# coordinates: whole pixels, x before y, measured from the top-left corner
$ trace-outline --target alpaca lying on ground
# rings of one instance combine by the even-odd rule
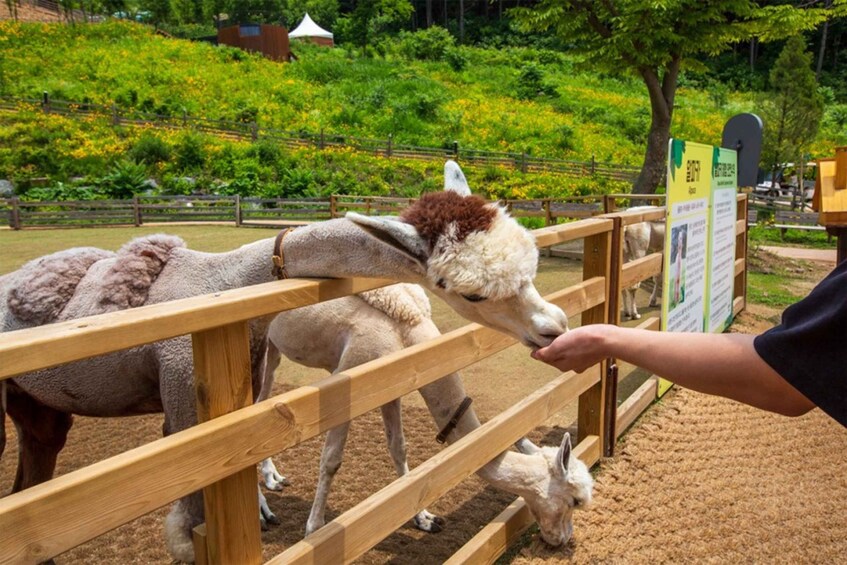
[[[662,250],[664,246],[665,230],[665,221],[649,221],[626,226],[624,230],[624,240],[623,259],[624,263],[631,261]],[[640,319],[635,300],[636,292],[640,287],[639,283],[631,287],[622,290],[623,315],[630,319]],[[652,276],[653,288],[648,306],[653,307],[657,305],[661,280],[661,275]],[[646,209],[651,207],[635,207],[628,210]]]
[[[567,320],[561,309],[544,301],[532,284],[538,257],[533,237],[498,206],[453,191],[426,195],[399,218],[367,217],[356,214],[300,228],[287,235],[282,242],[286,273],[292,277],[374,277],[421,284],[432,290],[465,317],[504,332],[531,346],[544,346],[566,330]],[[278,254],[275,238],[264,239],[227,253],[212,254],[188,250],[178,237],[159,235],[135,239],[116,253],[89,248],[74,249],[45,256],[0,279],[0,328],[3,332],[273,281],[271,257]],[[13,493],[50,479],[72,423],[72,414],[107,417],[165,412],[165,435],[189,428],[197,422],[190,336],[183,336],[7,379],[7,410],[19,433],[19,458]],[[203,521],[202,492],[178,500],[167,520],[166,536],[172,556],[183,561],[193,561],[191,529]],[[251,369],[254,395],[260,390],[268,329],[273,315],[250,322]],[[444,167],[448,179],[462,174],[455,162]]]
[[[429,301],[423,290],[416,285],[400,284],[282,313],[271,324],[268,335],[269,347],[264,384],[260,398],[268,396],[281,354],[300,364],[338,372],[441,335],[432,320]],[[592,480],[585,465],[575,457],[569,457],[570,444],[567,436],[560,448],[534,448],[527,440],[519,444],[531,453],[522,454],[506,452],[479,470],[479,475],[493,486],[524,498],[540,526],[543,539],[551,545],[559,545],[571,538],[571,510],[590,501]],[[318,485],[306,529],[307,536],[324,525],[326,504],[333,479],[341,465],[349,427],[348,423],[328,431],[322,454]],[[420,389],[438,429],[444,428],[466,396],[459,374],[453,373]],[[381,407],[389,451],[399,476],[409,473],[399,399]],[[445,438],[452,443],[481,425],[471,407],[459,420],[459,426]],[[414,519],[415,525],[425,531],[440,531],[444,521],[423,509]],[[269,457],[261,464],[266,487],[277,490],[282,488],[282,479]]]

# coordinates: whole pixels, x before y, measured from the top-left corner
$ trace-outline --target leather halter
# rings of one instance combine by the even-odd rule
[[[283,248],[283,241],[286,235],[295,228],[286,228],[277,234],[274,244],[272,260],[273,263],[272,274],[276,279],[281,280],[288,278],[288,274],[285,270],[285,266]]]
[[[460,405],[456,410],[452,418],[438,434],[435,439],[439,443],[443,443],[446,441],[447,437],[456,427],[459,421],[472,403],[472,398],[468,397],[465,397]]]

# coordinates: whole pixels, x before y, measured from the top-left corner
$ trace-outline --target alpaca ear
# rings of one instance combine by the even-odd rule
[[[572,450],[570,435],[567,431],[564,436],[559,450],[557,456],[557,460],[562,464],[562,473],[566,475]]]
[[[427,243],[418,233],[414,227],[393,217],[381,217],[367,216],[352,212],[347,212],[346,218],[377,239],[410,257],[424,267],[429,255]]]
[[[463,172],[457,163],[451,159],[445,162],[444,171],[444,191],[453,191],[462,196],[471,196],[471,191]]]
[[[533,455],[538,453],[542,450],[540,448],[528,439],[524,437],[518,440],[513,444],[520,454],[521,453],[525,455]]]

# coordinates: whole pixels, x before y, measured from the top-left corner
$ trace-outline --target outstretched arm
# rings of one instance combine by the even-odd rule
[[[533,352],[532,356],[563,371],[572,370],[581,371],[610,356],[636,365],[687,388],[709,394],[722,396],[766,410],[792,416],[800,416],[816,406],[787,382],[758,355],[753,345],[754,336],[743,334],[716,334],[659,332],[599,324],[577,328],[559,336],[551,345]]]

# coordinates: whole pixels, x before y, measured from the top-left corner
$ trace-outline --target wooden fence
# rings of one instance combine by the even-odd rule
[[[191,116],[184,112],[180,115],[162,115],[121,108],[114,104],[106,105],[51,99],[46,91],[41,99],[24,99],[0,96],[0,110],[10,111],[35,110],[75,117],[98,116],[111,121],[114,126],[138,126],[168,129],[191,129],[226,138],[257,141],[261,139],[293,148],[308,146],[324,149],[334,147],[345,147],[387,158],[395,158],[443,161],[448,158],[472,165],[490,165],[514,168],[526,172],[555,172],[575,176],[593,175],[623,181],[634,181],[641,169],[636,166],[597,162],[592,154],[591,161],[580,161],[535,157],[522,153],[488,151],[462,148],[456,141],[445,147],[427,147],[396,143],[390,135],[387,139],[374,139],[326,132],[288,131],[260,126],[255,122],[216,120]]]
[[[342,195],[333,195],[328,198],[265,199],[234,196],[140,196],[125,200],[54,201],[23,201],[17,198],[0,199],[0,215],[6,215],[8,225],[14,229],[127,226],[174,222],[186,223],[223,222],[248,227],[288,226],[343,216],[348,210],[368,215],[396,215],[417,199],[413,198]],[[544,226],[555,225],[564,220],[584,219],[642,203],[661,205],[664,201],[664,195],[638,195],[612,194],[521,200],[511,199],[501,201],[515,217],[542,219]]]
[[[0,343],[0,380],[36,370],[191,333],[201,422],[195,427],[0,499],[0,563],[35,563],[50,558],[203,487],[207,503],[205,535],[195,536],[196,554],[212,563],[257,563],[261,561],[255,463],[512,345],[514,339],[475,323],[309,385],[250,406],[250,370],[242,363],[229,363],[233,359],[248,359],[248,320],[381,286],[388,281],[359,279],[311,280],[292,279],[6,333]],[[618,407],[616,400],[617,377],[612,359],[581,373],[566,372],[465,437],[271,560],[275,563],[344,563],[357,558],[455,485],[574,400],[578,398],[578,442],[574,452],[590,466],[613,450],[615,439],[655,397],[655,381],[649,381]],[[572,317],[582,313],[582,323],[617,323],[619,289],[661,271],[661,253],[622,265],[621,235],[624,225],[664,217],[664,208],[610,214],[534,230],[539,248],[584,239],[583,281],[546,296]],[[452,557],[451,563],[492,562],[533,521],[521,500],[517,500]],[[746,199],[741,195],[738,204],[735,313],[745,307]],[[648,318],[639,327],[658,329],[657,318]],[[250,431],[267,430],[260,436]]]

